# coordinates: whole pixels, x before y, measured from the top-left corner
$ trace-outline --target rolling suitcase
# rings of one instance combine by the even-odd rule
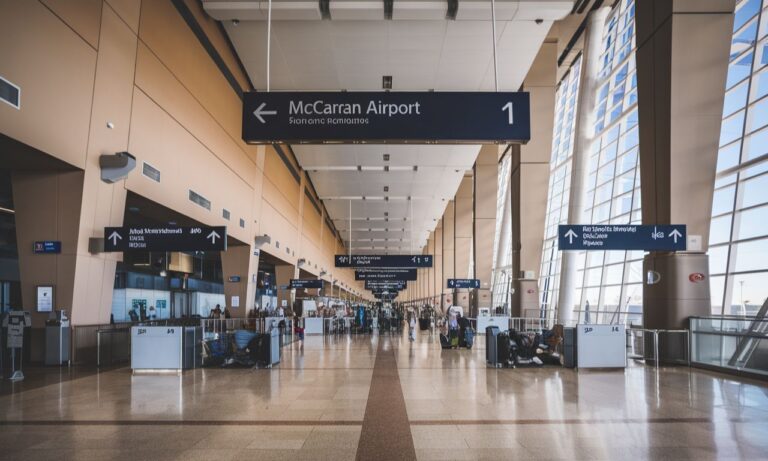
[[[498,362],[497,357],[497,335],[501,332],[497,326],[488,326],[485,333],[486,347],[486,363],[495,367]]]
[[[504,366],[509,363],[510,355],[510,337],[508,332],[503,332],[496,335],[497,343],[497,362],[496,366]]]
[[[470,350],[473,346],[474,340],[474,331],[470,328],[466,328],[465,331],[465,338],[464,336],[465,347]]]
[[[445,349],[450,349],[451,347],[450,341],[446,335],[441,333],[440,336],[440,343],[442,348]]]

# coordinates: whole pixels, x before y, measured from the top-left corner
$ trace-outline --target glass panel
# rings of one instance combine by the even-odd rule
[[[717,171],[720,172],[732,167],[736,166],[739,162],[741,144],[740,142],[736,142],[723,147],[719,150],[718,156]],[[768,129],[764,130],[764,132],[768,133]]]
[[[750,106],[748,114],[746,132],[752,132],[768,124],[768,98],[759,101]]]
[[[768,175],[763,175],[742,182],[737,207],[742,208],[753,206],[768,202]]]
[[[728,118],[723,120],[721,128],[720,143],[721,146],[731,142],[742,136],[744,119],[744,111],[741,111],[736,114]]]
[[[716,247],[711,247],[708,252],[709,258],[709,270],[710,274],[723,274],[726,272],[726,268],[728,252],[728,246],[718,246]]]
[[[710,312],[714,315],[720,315],[722,311],[723,299],[724,292],[725,286],[725,276],[719,276],[715,277],[710,277],[710,291],[712,311]]]
[[[734,23],[733,30],[736,31],[746,24],[751,18],[757,14],[761,6],[761,0],[743,0],[737,7],[734,16]]]
[[[738,110],[743,109],[746,103],[748,90],[749,86],[747,81],[745,81],[727,92],[725,96],[723,114],[726,115],[730,115]]]
[[[732,245],[732,257],[735,261],[733,267],[734,272],[754,271],[763,270],[768,270],[768,239],[759,240],[740,243]],[[768,278],[763,279],[763,285],[768,285]]]
[[[732,215],[726,215],[724,216],[712,219],[710,229],[710,237],[709,241],[710,245],[728,242],[730,239],[730,233],[731,219]]]
[[[613,265],[604,267],[606,272],[604,284],[609,285],[614,285],[621,284],[623,280],[623,264],[617,264]]]
[[[735,190],[735,186],[736,185],[717,190],[714,192],[713,201],[712,216],[716,216],[724,213],[733,211]]]
[[[643,283],[643,266],[642,261],[634,261],[627,264],[628,279],[628,283]]]
[[[768,235],[768,206],[762,206],[735,213],[736,219],[734,225],[734,240],[748,239]]]
[[[749,316],[754,316],[757,312],[759,308],[768,296],[768,283],[765,282],[768,280],[768,271],[763,273],[739,274],[732,276],[733,292],[733,299],[732,312],[738,316],[739,310]]]
[[[732,63],[729,66],[727,77],[726,88],[730,88],[744,79],[749,76],[752,64],[753,52],[751,51],[737,59]]]

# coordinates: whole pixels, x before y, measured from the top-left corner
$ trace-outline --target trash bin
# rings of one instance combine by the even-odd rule
[[[64,310],[52,311],[49,318],[46,322],[45,361],[45,365],[61,365],[62,363],[70,361],[70,351],[71,329],[69,320]]]

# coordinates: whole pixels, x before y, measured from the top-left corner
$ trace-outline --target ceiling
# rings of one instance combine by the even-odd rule
[[[294,145],[293,149],[302,167],[307,170],[318,194],[346,244],[349,239],[351,204],[352,252],[359,254],[401,254],[420,253],[433,229],[442,216],[448,201],[452,200],[464,174],[473,166],[481,146],[471,145],[351,145],[328,144],[324,145]],[[384,160],[386,154],[390,160]]]
[[[323,19],[319,1],[272,0],[270,86],[272,91],[377,91],[382,89],[382,76],[392,76],[392,91],[494,91],[494,77],[492,31],[490,1],[459,0],[455,20],[446,20],[449,1],[398,0],[393,2],[392,20],[385,20],[384,2],[375,0],[332,0],[327,3],[329,19]],[[480,145],[403,145],[337,144],[315,145],[301,144],[292,147],[302,168],[308,171],[316,190],[345,241],[349,239],[350,203],[352,220],[351,246],[354,253],[385,253],[394,254],[421,253],[430,233],[442,216],[446,205],[455,195],[462,177],[471,169],[480,149]],[[553,22],[571,12],[574,0],[497,0],[496,19],[499,90],[517,91]],[[212,17],[221,20],[256,90],[266,90],[267,28],[267,1],[241,0],[203,0],[204,8]]]

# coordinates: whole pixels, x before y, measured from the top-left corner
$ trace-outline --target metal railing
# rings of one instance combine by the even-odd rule
[[[660,362],[682,364],[690,366],[691,362],[690,345],[690,334],[689,330],[681,329],[658,329],[626,328],[627,340],[627,357],[636,360],[652,360],[655,367],[659,367]],[[668,342],[676,342],[684,345],[684,353],[682,357],[678,356],[666,355],[662,358],[660,354],[660,346],[662,338]],[[651,339],[650,351],[646,350],[646,343],[649,338]],[[674,338],[682,336],[679,341]],[[648,355],[649,351],[653,355]]]
[[[768,377],[768,319],[756,317],[722,316],[724,317],[694,317],[690,318],[691,336],[691,360],[693,364],[727,370],[751,373]]]

